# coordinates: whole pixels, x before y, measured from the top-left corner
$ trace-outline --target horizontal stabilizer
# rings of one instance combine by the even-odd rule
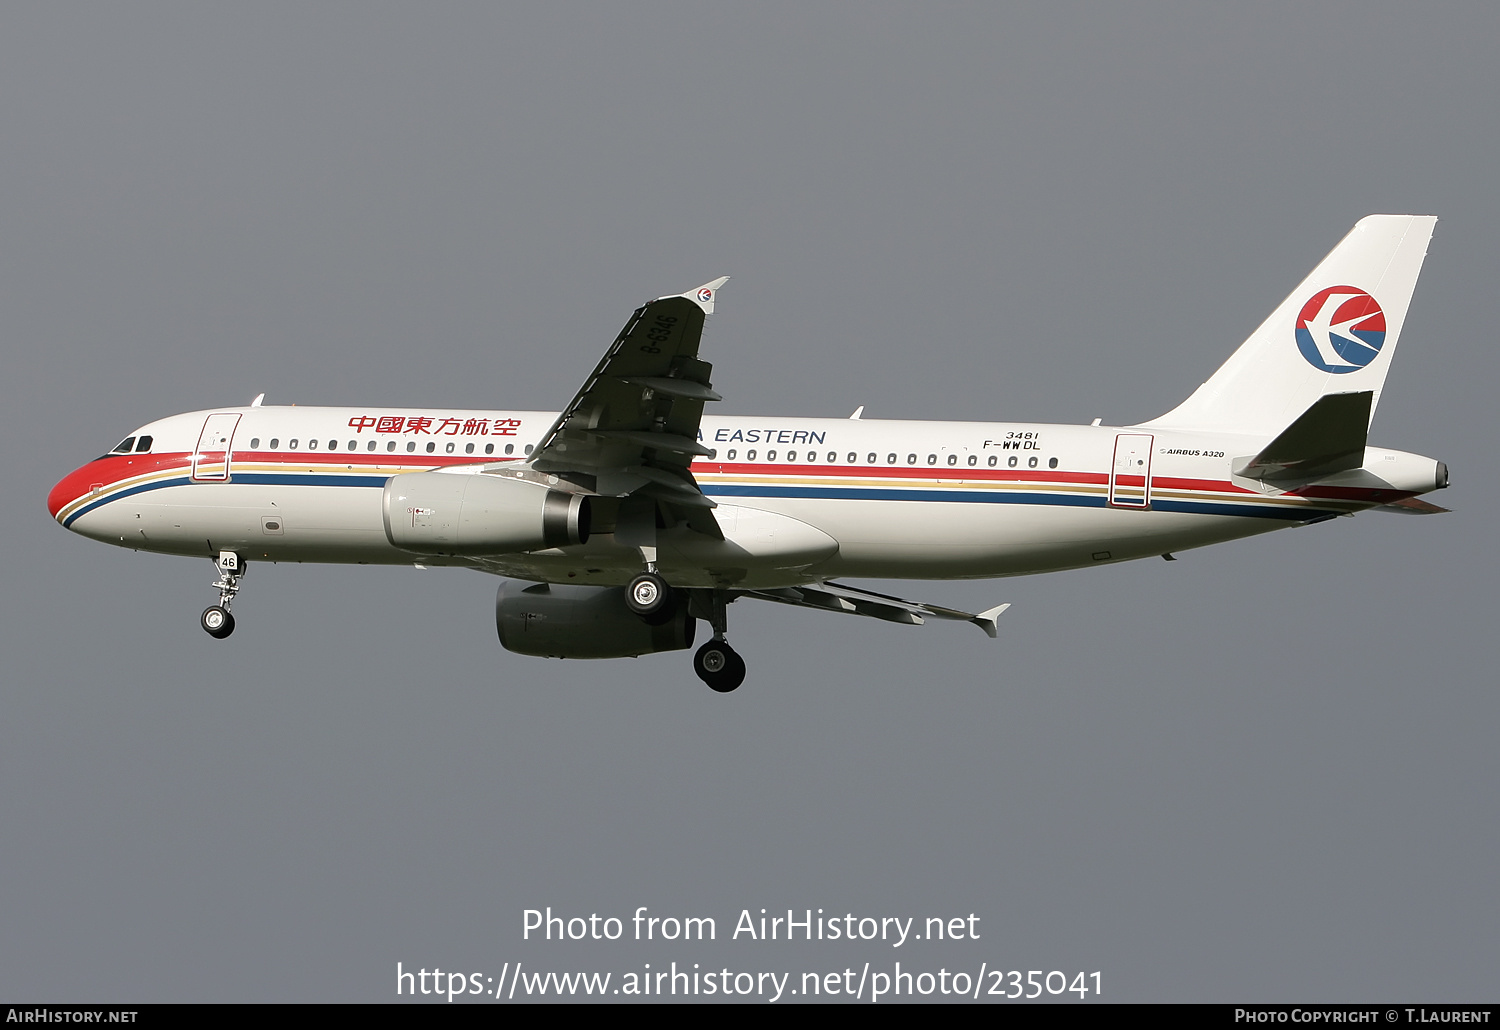
[[[1373,398],[1373,391],[1327,394],[1320,398],[1247,463],[1235,469],[1235,474],[1254,479],[1308,479],[1362,467]]]

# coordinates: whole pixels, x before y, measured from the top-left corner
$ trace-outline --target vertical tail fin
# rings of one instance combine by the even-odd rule
[[[1175,409],[1143,426],[1275,435],[1326,394],[1370,391],[1373,395],[1369,413],[1373,416],[1436,220],[1431,216],[1371,215],[1359,221],[1353,229],[1208,381]]]

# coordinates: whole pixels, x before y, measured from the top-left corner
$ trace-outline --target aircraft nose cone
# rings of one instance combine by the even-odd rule
[[[88,493],[97,486],[102,486],[102,477],[91,468],[92,463],[71,472],[58,482],[48,494],[47,503],[49,514],[57,520],[62,509],[78,498]]]

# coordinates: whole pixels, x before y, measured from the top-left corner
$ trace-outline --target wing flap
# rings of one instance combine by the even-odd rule
[[[979,614],[900,598],[828,581],[816,585],[767,590],[746,590],[743,595],[784,604],[859,615],[901,624],[923,625],[928,617],[947,620],[968,622],[978,626],[991,638],[997,637],[996,619],[1011,606],[1004,603]]]
[[[1415,497],[1409,497],[1378,506],[1372,510],[1404,514],[1434,514],[1451,513],[1451,509],[1447,509]]]

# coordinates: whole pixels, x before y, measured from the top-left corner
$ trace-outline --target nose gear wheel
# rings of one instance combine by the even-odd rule
[[[235,621],[231,612],[221,606],[211,606],[202,613],[200,620],[203,629],[211,636],[217,639],[222,639],[227,637],[234,631]]]
[[[240,587],[240,581],[246,571],[246,565],[235,552],[221,551],[215,563],[220,577],[213,585],[220,593],[219,603],[204,610],[200,618],[200,626],[211,636],[217,639],[227,638],[235,629],[235,620],[230,610],[232,602]]]

